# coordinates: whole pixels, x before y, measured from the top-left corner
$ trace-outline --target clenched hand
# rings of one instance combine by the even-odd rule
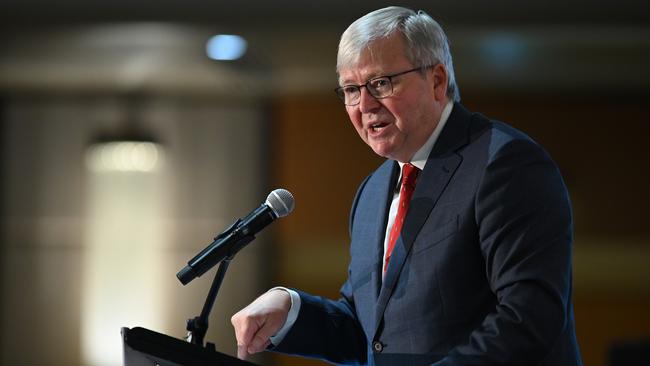
[[[291,298],[289,293],[282,289],[274,289],[267,292],[259,297],[249,305],[232,316],[231,321],[235,331],[238,349],[237,354],[238,358],[245,360],[248,356],[265,350],[270,345],[270,337],[274,335],[281,329],[285,322],[291,306]]]

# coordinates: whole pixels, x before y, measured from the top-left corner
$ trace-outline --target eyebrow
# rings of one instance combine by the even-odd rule
[[[358,86],[363,85],[371,80],[381,77],[383,77],[387,75],[387,73],[382,71],[383,72],[378,72],[370,74],[368,78],[361,84],[357,84],[352,82],[348,80],[343,80],[339,79],[339,85],[341,86],[352,85],[356,85]]]

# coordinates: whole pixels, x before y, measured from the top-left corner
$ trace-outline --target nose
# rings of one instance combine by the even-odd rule
[[[369,93],[366,87],[362,87],[360,90],[359,108],[362,113],[366,113],[371,112],[379,108],[381,105],[377,99]]]

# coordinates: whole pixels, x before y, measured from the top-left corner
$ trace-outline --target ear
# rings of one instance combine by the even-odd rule
[[[446,68],[443,64],[439,63],[430,69],[429,73],[432,81],[432,85],[435,98],[438,101],[442,101],[447,99],[448,74]]]

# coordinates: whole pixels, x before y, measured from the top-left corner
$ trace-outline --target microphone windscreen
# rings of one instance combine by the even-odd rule
[[[283,217],[287,215],[293,211],[295,204],[293,195],[289,191],[285,189],[276,189],[267,196],[266,204],[271,208],[278,218]]]

